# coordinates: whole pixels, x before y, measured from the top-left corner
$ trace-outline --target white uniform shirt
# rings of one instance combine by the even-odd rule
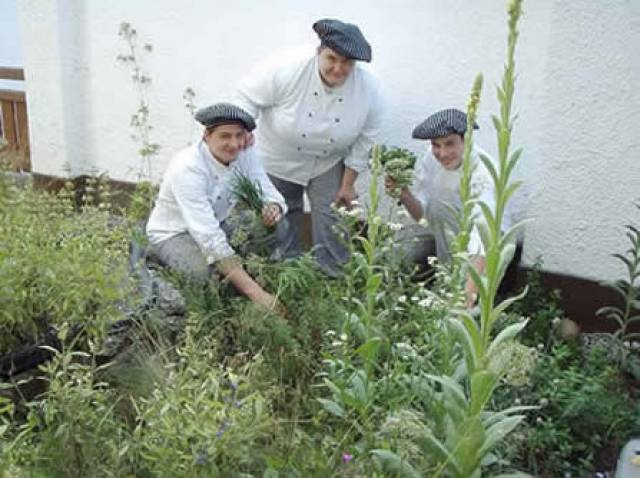
[[[459,190],[460,182],[462,175],[462,166],[455,170],[446,170],[430,152],[429,152],[418,157],[414,169],[414,180],[410,190],[422,205],[424,217],[429,223],[434,222],[442,223],[451,220],[449,207],[453,206],[459,210],[461,205]],[[495,212],[495,188],[490,174],[480,159],[479,154],[487,155],[484,151],[474,145],[471,156],[472,164],[476,165],[472,178],[471,186],[473,194],[477,194],[478,200],[485,202],[491,210]],[[484,255],[484,250],[477,227],[474,225],[471,231],[468,249],[468,253],[472,255]],[[477,220],[483,216],[480,207],[476,205],[472,213]],[[509,226],[509,219],[506,214],[503,223],[503,230],[507,230]],[[434,224],[428,225],[437,236],[436,230],[439,225]]]
[[[253,148],[241,151],[237,159],[228,166],[222,164],[212,156],[207,145],[202,141],[181,151],[171,162],[164,176],[156,202],[147,225],[147,234],[151,243],[155,244],[187,231],[198,245],[209,264],[235,254],[219,224],[228,217],[236,201],[231,192],[236,170],[261,185],[266,202],[278,203],[286,214],[285,201],[269,179]]]
[[[318,69],[317,55],[310,57],[297,58],[283,66],[275,65],[260,69],[243,80],[240,85],[237,98],[234,102],[259,120],[256,138],[256,142],[267,171],[276,177],[305,186],[308,181],[327,171],[339,161],[344,160],[345,165],[360,173],[367,168],[369,152],[380,129],[382,109],[377,80],[357,62],[344,84],[331,89],[322,82]]]

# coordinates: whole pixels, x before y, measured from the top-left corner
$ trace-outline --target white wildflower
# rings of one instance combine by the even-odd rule
[[[428,222],[426,219],[427,218],[422,217],[418,222],[419,225],[425,227],[427,227],[429,223]]]
[[[424,307],[429,308],[433,306],[433,299],[430,297],[426,297],[428,298],[423,299],[418,302],[418,305]]]
[[[343,341],[347,341],[348,338],[347,335],[348,334],[342,333],[339,338]]]
[[[388,223],[389,228],[393,231],[398,231],[402,229],[402,224],[396,223],[390,223],[392,222]]]
[[[408,298],[404,295],[400,295],[402,296],[399,296],[397,300],[401,303],[405,303],[407,299]]]
[[[409,343],[400,342],[393,345],[394,350],[397,355],[404,359],[413,359],[417,357],[417,353],[413,347]]]

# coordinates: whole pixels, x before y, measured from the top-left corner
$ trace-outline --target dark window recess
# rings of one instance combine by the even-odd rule
[[[308,136],[304,133],[303,132],[301,136],[303,137],[301,138],[305,138]]]
[[[298,151],[301,151],[302,149],[299,145],[297,148]]]
[[[311,113],[310,111],[308,114],[309,117],[312,117],[313,115],[312,111]]]
[[[340,118],[335,118],[334,122],[335,121],[337,123],[341,122],[340,121]]]

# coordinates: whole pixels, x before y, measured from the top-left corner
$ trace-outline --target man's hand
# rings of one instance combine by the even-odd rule
[[[385,192],[389,195],[391,191],[395,189],[396,185],[396,183],[390,176],[386,175],[384,180]]]
[[[335,207],[339,207],[343,206],[350,208],[353,202],[357,197],[354,186],[358,173],[354,170],[347,166],[344,171],[340,187],[334,200]]]
[[[343,184],[340,188],[334,200],[336,207],[345,206],[350,207],[352,202],[357,198],[357,195],[353,186],[354,185],[345,185]]]
[[[478,288],[476,284],[473,280],[469,274],[465,284],[465,296],[467,308],[473,308],[478,300]],[[481,277],[484,273],[486,263],[486,259],[482,256],[476,256],[471,259],[471,265],[477,272]]]
[[[465,294],[466,306],[469,310],[474,307],[478,299],[478,289],[475,283],[471,277],[467,277],[465,285]]]
[[[264,226],[269,227],[274,226],[282,217],[282,212],[281,208],[278,204],[274,203],[268,203],[263,207],[262,214],[262,221]]]
[[[281,302],[278,301],[276,297],[261,289],[249,295],[250,300],[254,303],[275,314],[279,316],[285,320],[287,316],[287,311]]]

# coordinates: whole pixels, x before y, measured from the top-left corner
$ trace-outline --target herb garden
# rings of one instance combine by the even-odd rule
[[[504,295],[498,288],[513,255],[519,224],[503,232],[504,209],[520,184],[511,178],[521,153],[510,144],[514,125],[515,57],[521,1],[509,1],[508,48],[503,78],[497,89],[501,110],[493,117],[499,154],[496,164],[485,161],[496,187],[496,208],[482,207],[480,230],[486,254],[486,271],[478,275],[465,253],[473,217],[470,157],[472,127],[465,145],[458,230],[451,264],[430,264],[429,273],[416,272],[394,253],[394,216],[381,217],[379,185],[385,173],[408,185],[415,156],[406,151],[376,145],[371,152],[371,182],[363,209],[339,211],[351,256],[341,277],[327,280],[309,255],[278,263],[259,256],[247,256],[244,267],[287,308],[286,316],[268,313],[241,297],[225,282],[215,289],[143,263],[138,252],[145,246],[138,227],[155,189],[142,182],[126,208],[119,207],[105,178],[92,178],[79,190],[70,183],[54,193],[17,182],[10,174],[0,176],[0,344],[2,387],[0,398],[0,475],[8,477],[481,477],[584,477],[612,471],[622,446],[639,429],[637,399],[640,364],[634,340],[640,270],[640,231],[628,225],[629,249],[616,257],[625,264],[629,275],[615,284],[622,302],[602,310],[602,320],[615,322],[618,332],[588,347],[558,306],[558,298],[541,288],[538,268],[531,269],[524,289]],[[158,145],[149,145],[145,98],[135,125],[144,143],[143,160],[156,153]],[[261,210],[261,193],[238,177],[237,192],[251,209]],[[472,125],[480,106],[482,76],[476,77],[466,112]],[[465,307],[464,280],[469,273],[478,287],[479,305],[470,311]],[[29,359],[41,365],[28,368]]]

